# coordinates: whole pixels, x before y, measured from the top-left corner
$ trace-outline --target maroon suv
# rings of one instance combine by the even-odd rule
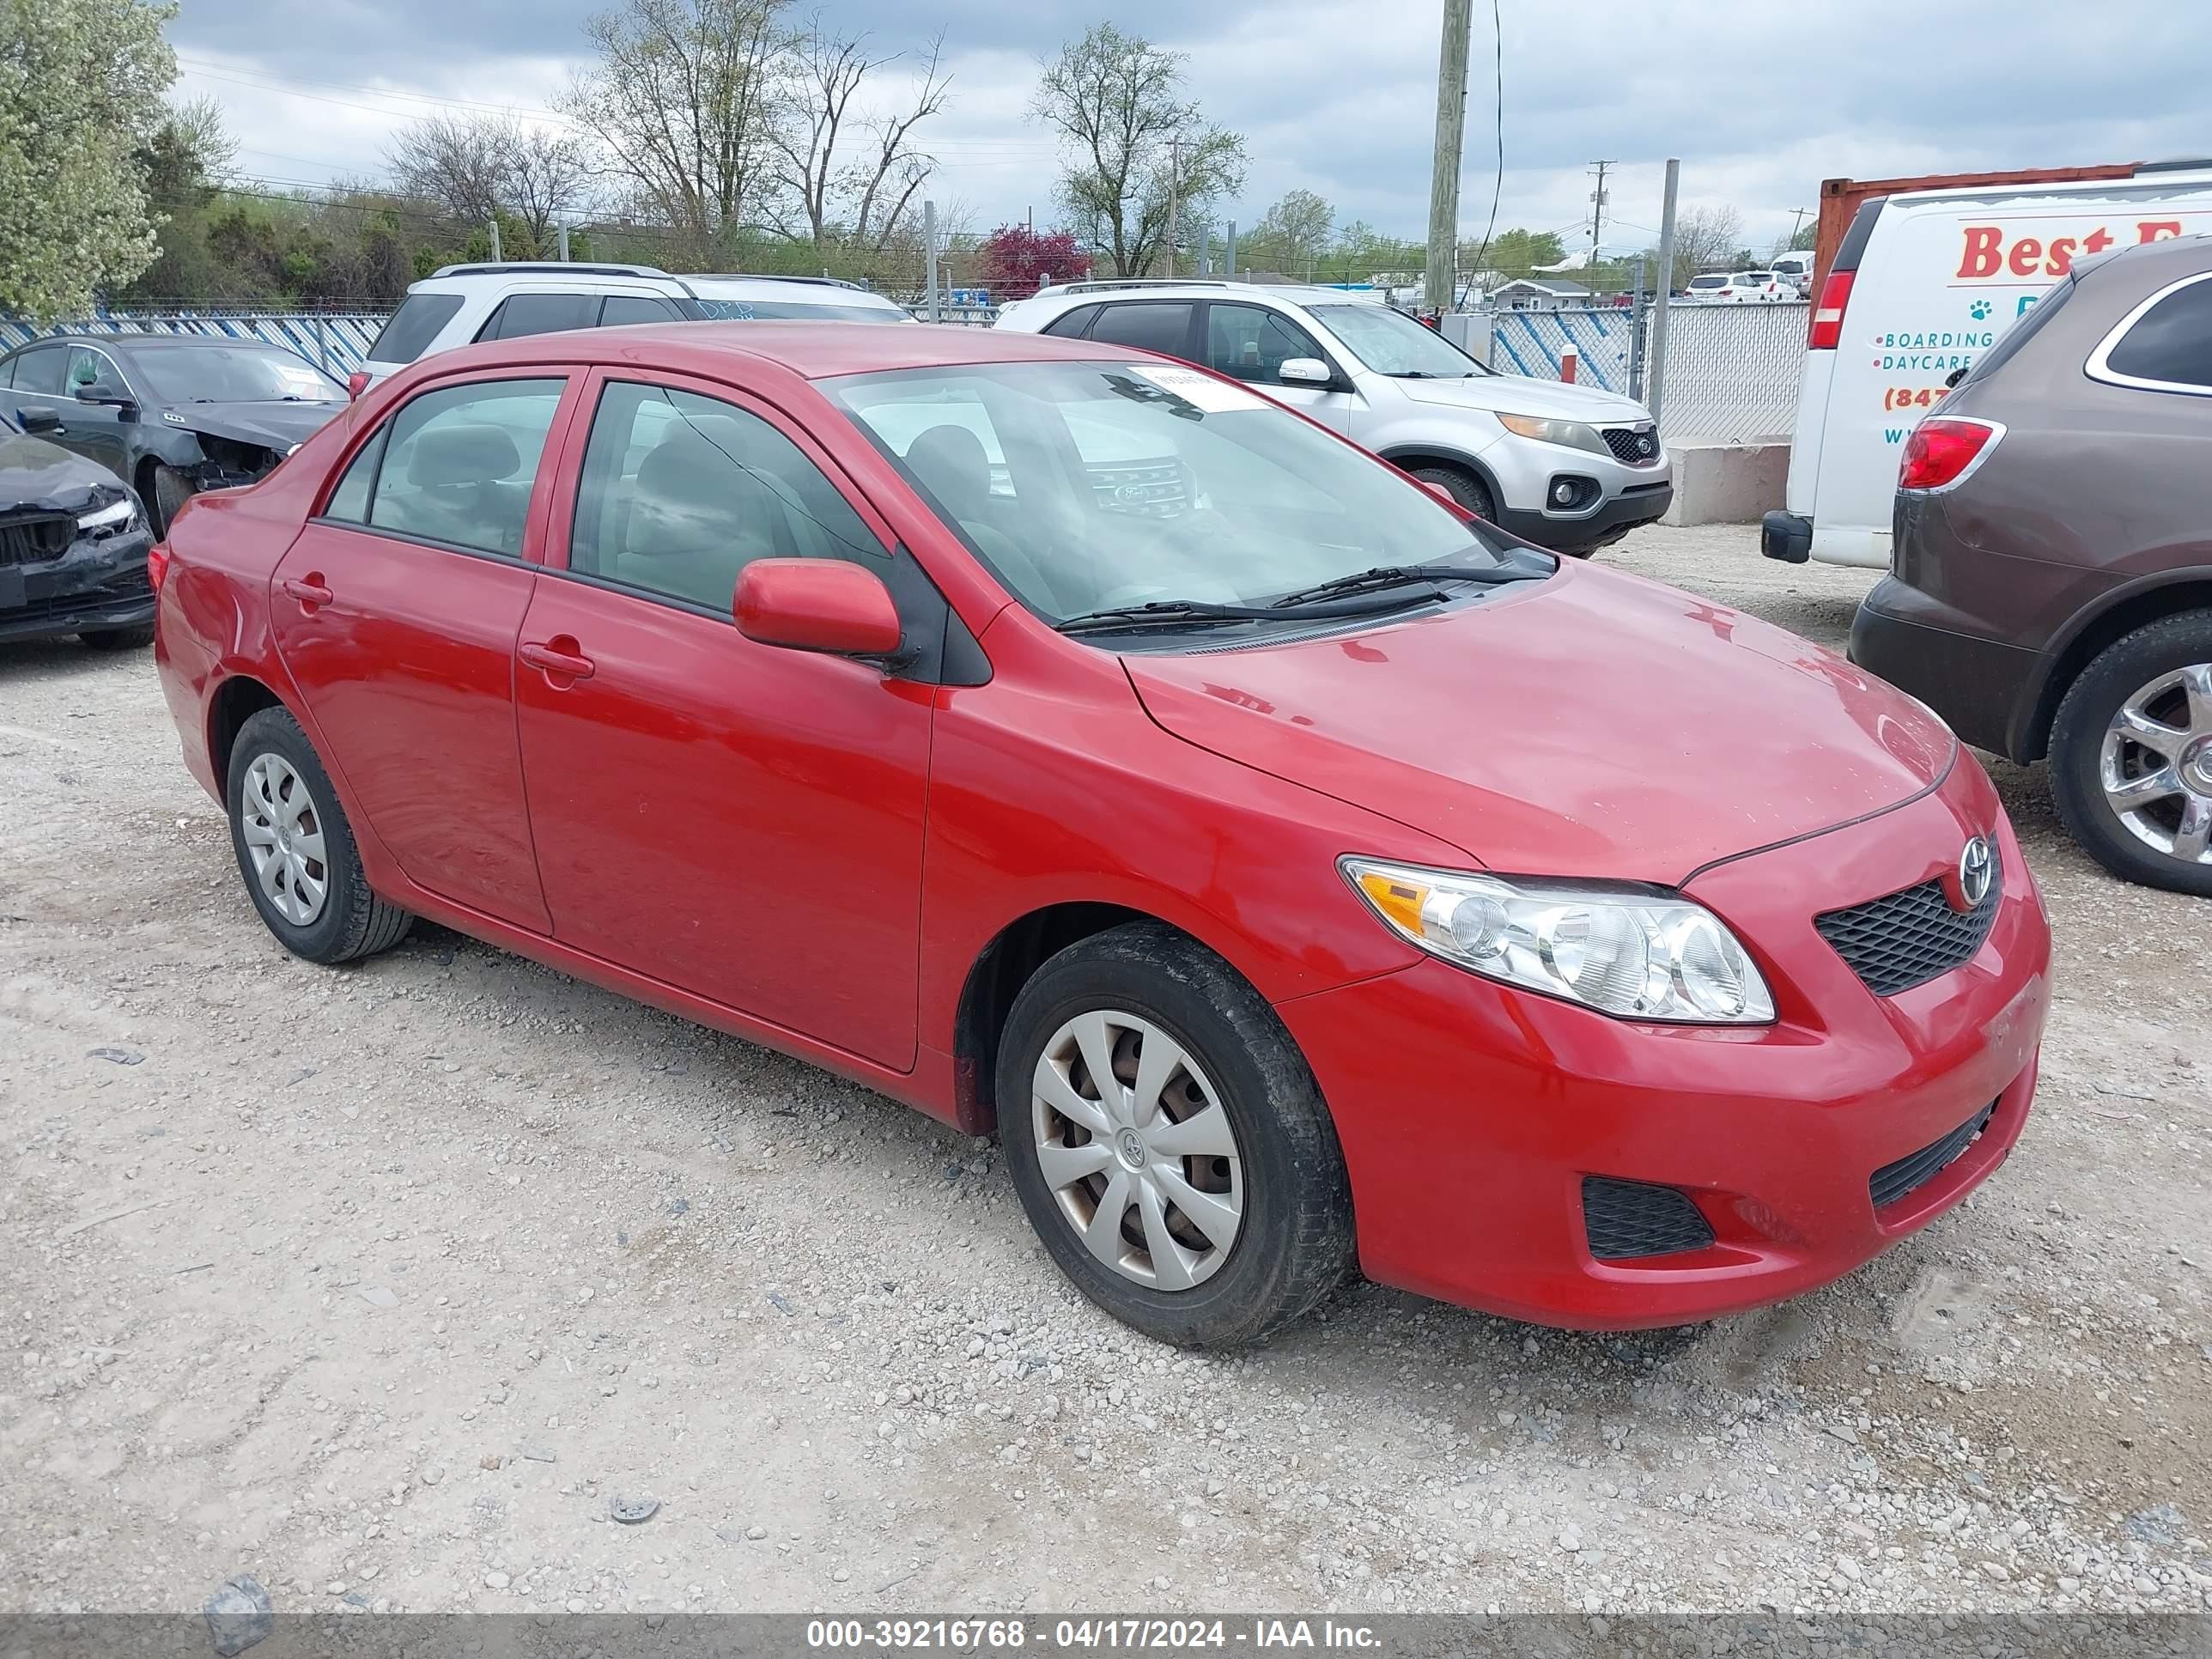
[[[2107,868],[2134,881],[2212,896],[2212,239],[2191,236],[2081,263],[1989,352],[1906,442],[1895,512],[1893,571],[1862,604],[1852,633],[1853,659],[1922,698],[1970,742],[2023,763],[2049,758],[2055,803],[2069,831]]]

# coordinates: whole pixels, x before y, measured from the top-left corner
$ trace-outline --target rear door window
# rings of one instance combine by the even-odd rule
[[[1160,352],[1179,357],[1187,357],[1189,352],[1188,339],[1192,307],[1189,302],[1151,301],[1104,306],[1089,336],[1092,340]]]
[[[2160,297],[2118,338],[2102,349],[2104,375],[2153,386],[2212,392],[2212,274],[2194,278]]]
[[[442,387],[416,398],[392,418],[386,453],[378,471],[368,523],[396,534],[512,557],[520,556],[540,456],[566,383],[552,379],[500,380]]]
[[[669,302],[655,297],[616,295],[605,298],[598,325],[609,327],[681,319],[682,314]]]
[[[460,308],[463,296],[453,294],[422,294],[407,296],[382,330],[368,354],[370,362],[397,365],[416,362]]]
[[[511,295],[500,304],[475,337],[481,341],[514,338],[596,327],[603,297],[597,293],[563,292]]]

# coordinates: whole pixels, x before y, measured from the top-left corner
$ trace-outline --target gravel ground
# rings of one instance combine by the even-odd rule
[[[1074,1297],[1033,1242],[995,1152],[846,1084],[433,928],[358,969],[321,970],[284,955],[240,890],[222,817],[185,775],[148,654],[102,658],[66,643],[0,650],[0,1611],[194,1608],[228,1573],[258,1574],[280,1610],[1019,1609],[2179,1609],[2212,1601],[2212,1347],[2205,1174],[2212,906],[2119,884],[2063,841],[2037,775],[1991,763],[2052,907],[2058,987],[2037,1109],[2015,1155],[1974,1200],[1847,1281],[1789,1305],[1711,1326],[1622,1339],[1541,1332],[1360,1285],[1261,1352],[1192,1358],[1138,1339]],[[1761,562],[1750,530],[1644,531],[1607,559],[1839,644],[1864,575]],[[611,1518],[638,1498],[659,1504],[641,1524]]]

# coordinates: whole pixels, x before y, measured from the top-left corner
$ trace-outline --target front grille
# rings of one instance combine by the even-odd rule
[[[1996,1103],[1993,1102],[1965,1123],[1933,1143],[1875,1171],[1869,1180],[1870,1196],[1876,1210],[1898,1202],[1927,1183],[1959,1158],[1988,1126]]]
[[[1934,879],[1868,902],[1816,916],[1815,927],[1870,989],[1879,995],[1893,995],[1936,978],[1972,958],[1990,931],[2002,894],[2002,867],[1993,866],[1990,889],[1977,909],[1961,913],[1952,907],[1941,879]]]
[[[1670,1187],[1586,1176],[1582,1189],[1584,1220],[1591,1255],[1603,1261],[1666,1255],[1702,1249],[1714,1243],[1715,1235],[1703,1215],[1684,1193]]]
[[[1186,507],[1186,493],[1181,465],[1172,460],[1161,463],[1126,465],[1092,465],[1087,470],[1098,506],[1105,510],[1138,516],[1165,517],[1179,515]]]
[[[0,522],[0,565],[19,565],[44,562],[58,558],[66,552],[78,533],[75,518],[67,514],[38,514],[11,518]]]
[[[1601,434],[1614,457],[1624,464],[1634,465],[1654,465],[1664,455],[1654,425],[1647,423],[1640,426],[1601,428]]]

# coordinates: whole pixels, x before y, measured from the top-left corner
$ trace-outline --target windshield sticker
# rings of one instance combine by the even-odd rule
[[[1216,413],[1265,408],[1264,400],[1237,386],[1221,381],[1194,369],[1158,364],[1129,364],[1128,372],[1205,412]]]

